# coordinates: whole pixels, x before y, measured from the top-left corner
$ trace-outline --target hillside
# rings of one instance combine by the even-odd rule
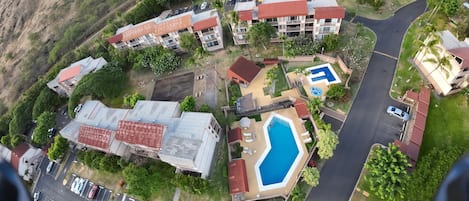
[[[121,12],[129,8],[136,1],[122,0],[39,0],[32,1],[0,0],[0,52],[0,114],[4,112],[6,107],[11,107],[20,94],[35,82],[40,76],[45,74],[50,67],[55,64],[61,56],[73,49],[88,37],[102,28],[105,24],[107,19],[115,16],[114,13],[118,10]]]

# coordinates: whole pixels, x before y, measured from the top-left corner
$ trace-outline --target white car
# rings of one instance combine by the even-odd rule
[[[70,187],[71,191],[75,193],[75,192],[77,188],[78,182],[79,184],[80,178],[78,177],[76,177],[73,182],[72,181],[71,188]]]
[[[387,113],[398,118],[399,118],[404,121],[408,121],[409,119],[409,114],[398,108],[393,106],[388,106],[387,111]]]
[[[49,173],[50,173],[54,165],[54,162],[52,161],[50,161],[46,169],[46,172]]]
[[[42,192],[35,192],[33,196],[34,201],[38,201],[40,197],[41,193]]]
[[[207,8],[208,4],[208,3],[204,1],[200,6],[200,9],[203,10]]]

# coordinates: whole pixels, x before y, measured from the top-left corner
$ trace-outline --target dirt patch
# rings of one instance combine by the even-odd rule
[[[121,172],[117,173],[112,173],[101,171],[95,170],[88,167],[79,162],[72,163],[72,164],[65,178],[70,178],[70,175],[73,174],[88,179],[94,183],[104,186],[109,189],[116,193],[120,192],[120,187],[118,186],[119,182],[123,179],[123,174],[122,176]]]
[[[158,80],[155,83],[151,100],[164,101],[181,101],[187,96],[193,95],[194,77],[194,72],[190,72],[186,73],[168,77]]]

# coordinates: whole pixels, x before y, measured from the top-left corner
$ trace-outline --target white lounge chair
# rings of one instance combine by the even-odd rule
[[[311,134],[307,131],[303,133],[302,132],[301,136],[309,136]]]
[[[244,133],[243,131],[243,136],[247,137],[251,137],[252,135],[252,133]]]
[[[255,140],[251,138],[247,138],[246,137],[245,142],[250,143],[254,141]]]
[[[305,143],[309,143],[312,142],[312,139],[310,138],[308,138],[302,141]]]

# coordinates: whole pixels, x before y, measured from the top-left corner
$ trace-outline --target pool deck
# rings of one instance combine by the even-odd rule
[[[297,81],[301,82],[309,98],[310,97],[317,97],[312,94],[310,89],[312,86],[317,87],[322,89],[322,95],[318,98],[325,99],[327,91],[329,90],[329,88],[325,82],[318,82],[314,84],[312,84],[307,80],[308,78],[302,74],[298,74],[294,72],[289,72],[291,73],[287,73],[287,77],[293,82]]]
[[[304,143],[300,143],[304,153],[300,160],[298,165],[289,179],[285,187],[260,192],[255,171],[255,165],[266,148],[266,143],[263,131],[263,126],[271,114],[274,113],[281,115],[292,120],[293,123],[298,136],[301,141],[305,140],[307,137],[300,135],[306,131],[306,130],[301,119],[298,117],[294,108],[289,108],[285,109],[279,110],[271,112],[261,114],[262,121],[257,122],[253,119],[249,119],[251,120],[250,128],[242,128],[243,133],[252,133],[254,141],[252,142],[246,142],[247,137],[243,137],[244,139],[240,143],[242,147],[247,147],[252,150],[252,154],[248,154],[243,152],[241,157],[245,160],[249,188],[249,192],[244,193],[245,200],[253,200],[281,196],[287,196],[294,187],[304,165],[307,161],[308,157],[308,152]],[[239,127],[239,122],[234,122],[231,128]]]

